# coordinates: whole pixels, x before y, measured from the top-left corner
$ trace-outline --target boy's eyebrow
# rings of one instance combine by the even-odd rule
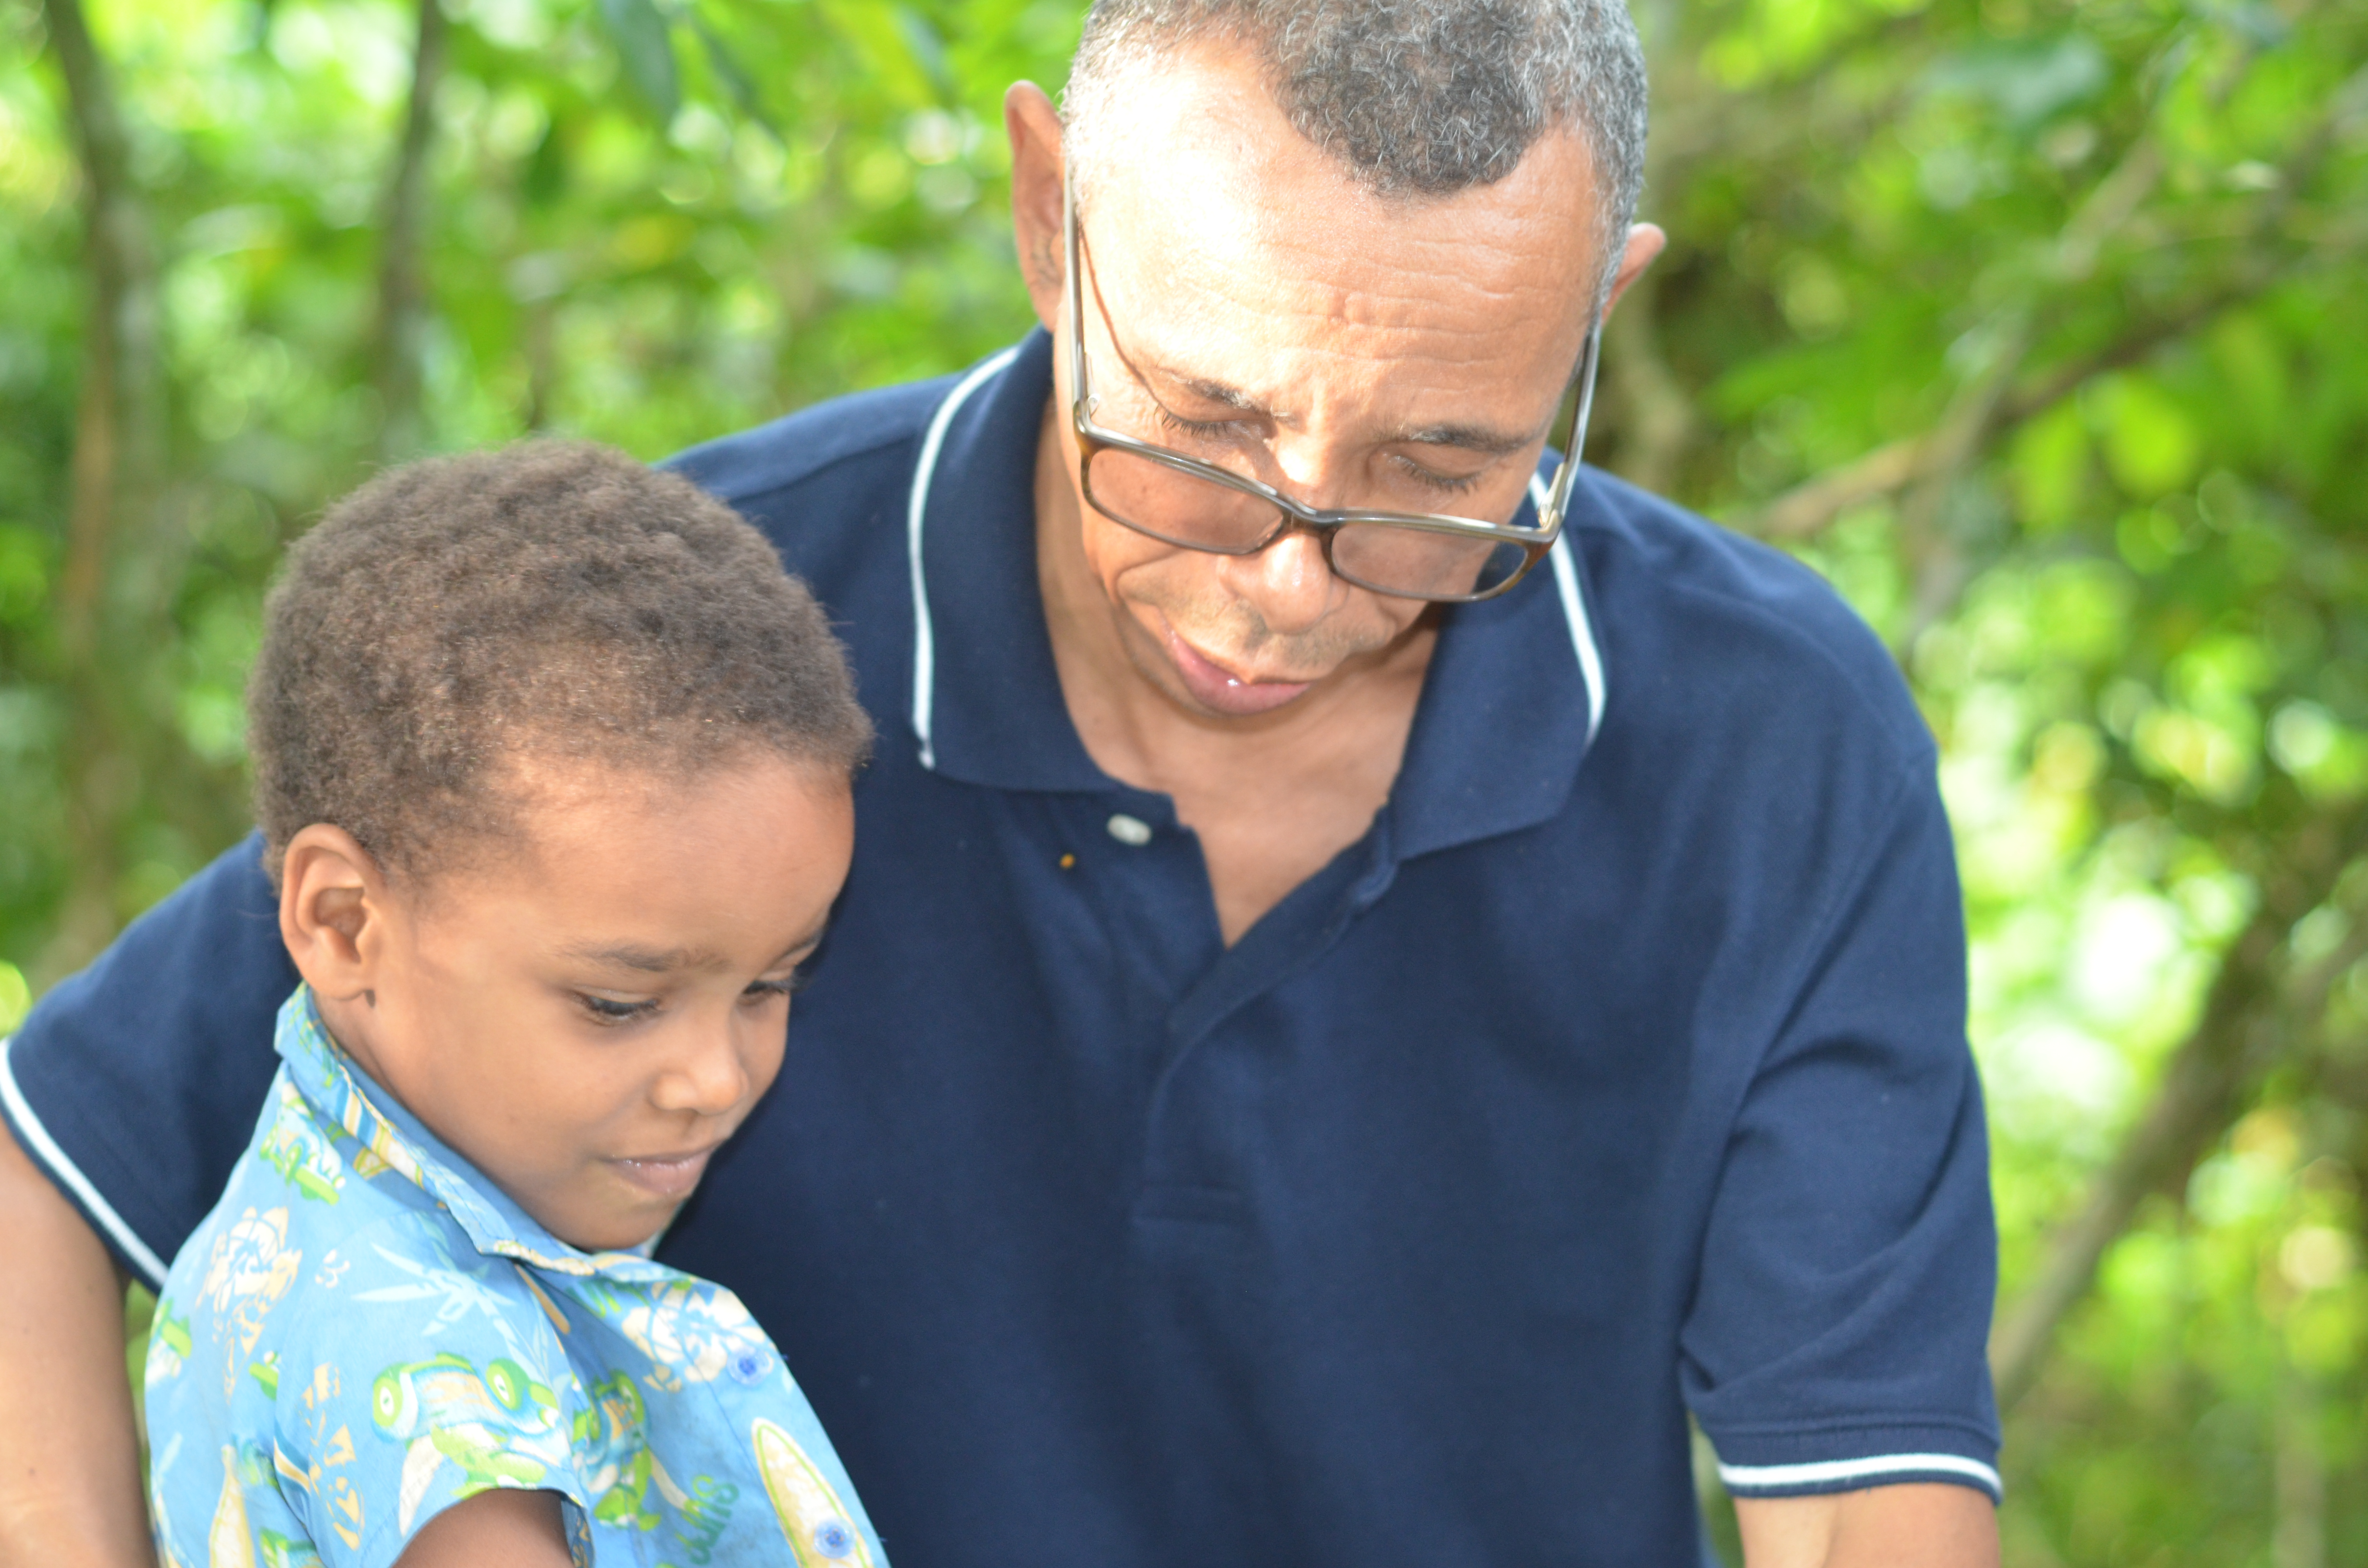
[[[655,949],[630,943],[602,945],[580,944],[564,949],[564,956],[612,967],[656,974],[671,973],[681,970],[719,967],[723,961],[721,956],[702,949]]]
[[[780,958],[788,959],[794,955],[808,954],[820,944],[828,928],[829,922],[827,915],[806,933],[791,942],[783,950]]]
[[[564,956],[603,965],[653,974],[666,974],[689,970],[723,968],[726,961],[723,956],[705,949],[686,948],[656,949],[632,943],[579,944],[563,949]],[[826,921],[791,943],[780,955],[784,959],[817,946],[826,927]]]

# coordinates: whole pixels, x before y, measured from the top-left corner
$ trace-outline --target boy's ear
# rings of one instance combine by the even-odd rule
[[[391,908],[387,884],[374,858],[346,831],[331,825],[313,824],[290,837],[283,858],[279,921],[283,940],[297,968],[316,994],[326,1000],[347,1000],[373,988]]]

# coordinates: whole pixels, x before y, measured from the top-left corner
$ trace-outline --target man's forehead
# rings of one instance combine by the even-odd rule
[[[1575,357],[1595,275],[1589,163],[1584,148],[1565,135],[1543,137],[1507,179],[1440,198],[1385,197],[1372,192],[1293,130],[1248,66],[1201,44],[1178,52],[1173,69],[1133,77],[1122,134],[1099,138],[1102,160],[1089,170],[1085,215],[1093,272],[1115,317],[1156,337],[1168,353],[1199,357],[1251,340],[1400,358],[1561,358]]]

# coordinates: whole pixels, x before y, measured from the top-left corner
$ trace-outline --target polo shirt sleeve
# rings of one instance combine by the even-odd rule
[[[1694,1300],[1680,1331],[1682,1388],[1734,1496],[1817,1494],[1906,1482],[1955,1483],[1998,1496],[1998,1425],[1985,1353],[1995,1288],[1995,1244],[1981,1091],[1964,1031],[1964,937],[1952,838],[1927,756],[1858,843],[1859,865],[1827,911],[1802,911],[1825,926],[1804,983],[1742,1098],[1709,1217]]]
[[[275,1012],[299,981],[279,937],[277,899],[261,867],[260,835],[248,836],[131,926],[90,968],[53,987],[0,1051],[0,1108],[17,1142],[79,1209],[127,1269],[157,1289],[173,1256],[211,1207],[247,1142],[278,1062],[273,1047]]]
[[[559,1340],[511,1264],[450,1246],[427,1215],[413,1214],[342,1237],[312,1267],[304,1311],[279,1345],[272,1439],[280,1494],[299,1518],[324,1568],[392,1568],[427,1524],[453,1506],[495,1486],[558,1493],[577,1563],[590,1562],[590,1497],[575,1460],[575,1438],[598,1421]]]

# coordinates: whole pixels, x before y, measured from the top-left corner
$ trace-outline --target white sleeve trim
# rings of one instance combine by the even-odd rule
[[[1550,562],[1587,690],[1588,709],[1588,739],[1591,744],[1600,727],[1605,705],[1605,681],[1603,666],[1577,578],[1566,526],[1550,550]],[[1542,514],[1551,496],[1543,480],[1533,473],[1529,485],[1533,503]]]
[[[1720,1463],[1717,1468],[1721,1481],[1730,1487],[1794,1487],[1864,1480],[1888,1475],[1939,1472],[1964,1475],[1979,1483],[1995,1494],[2002,1493],[2002,1482],[1995,1467],[1962,1456],[1941,1453],[1909,1453],[1848,1460],[1768,1466],[1743,1466]]]
[[[130,1227],[53,1140],[22,1094],[7,1061],[11,1039],[0,1038],[0,1103],[5,1103],[10,1119],[28,1145],[26,1152],[47,1166],[51,1174],[74,1194],[85,1210],[144,1275],[152,1289],[162,1290],[167,1271],[165,1265]]]
[[[1018,354],[1016,345],[982,362],[956,385],[937,410],[927,429],[909,494],[907,524],[911,582],[916,623],[912,724],[919,743],[919,760],[926,768],[936,769],[931,736],[934,679],[934,637],[923,566],[922,544],[928,497],[946,432],[954,415],[983,382],[1003,370]]]

